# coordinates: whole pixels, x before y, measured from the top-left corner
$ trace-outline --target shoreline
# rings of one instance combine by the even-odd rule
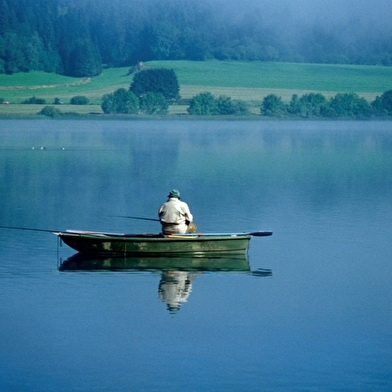
[[[279,117],[255,115],[247,116],[232,116],[210,115],[180,115],[176,114],[168,115],[141,115],[119,114],[93,114],[65,114],[53,117],[35,114],[27,115],[15,115],[17,114],[4,115],[0,114],[0,120],[27,120],[31,121],[38,120],[61,121],[74,120],[89,120],[110,121],[114,120],[129,121],[269,121],[278,122],[276,121],[315,122],[331,122],[354,121],[362,122],[381,121],[392,121],[392,116],[364,117],[359,118],[351,117],[304,117],[292,116]]]

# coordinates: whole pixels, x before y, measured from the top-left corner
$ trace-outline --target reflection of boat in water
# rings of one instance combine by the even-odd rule
[[[155,257],[100,257],[89,255],[85,255],[81,253],[77,253],[66,260],[60,265],[59,269],[63,271],[68,270],[134,270],[138,271],[149,270],[164,271],[169,270],[192,271],[236,271],[249,272],[250,268],[249,263],[245,255],[234,257]]]
[[[166,303],[168,310],[173,313],[179,310],[181,304],[186,302],[192,290],[192,283],[195,278],[202,273],[209,272],[223,272],[250,273],[255,276],[272,276],[271,271],[259,269],[251,273],[249,262],[245,255],[234,255],[231,257],[163,257],[124,257],[100,258],[96,256],[88,255],[77,253],[60,264],[59,271],[123,271],[140,272],[147,271],[159,273],[161,274],[158,290],[159,297],[162,302]]]

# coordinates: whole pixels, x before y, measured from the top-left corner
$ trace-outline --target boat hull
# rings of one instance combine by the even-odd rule
[[[246,254],[251,236],[246,234],[242,235],[204,235],[200,234],[192,235],[170,235],[166,236],[155,234],[137,234],[133,235],[119,234],[110,234],[90,232],[84,232],[69,231],[65,232],[55,233],[63,242],[72,248],[84,254],[90,254],[116,256],[171,256],[192,256],[221,255]]]

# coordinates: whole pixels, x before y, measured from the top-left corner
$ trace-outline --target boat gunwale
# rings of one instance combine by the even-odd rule
[[[242,234],[222,235],[205,235],[201,233],[180,235],[182,234],[165,235],[161,234],[121,234],[111,233],[89,232],[66,231],[53,233],[61,238],[84,238],[86,239],[107,241],[108,240],[118,242],[128,241],[131,242],[164,242],[187,241],[195,242],[200,241],[229,241],[242,240],[246,239],[250,240],[252,236],[246,233]]]

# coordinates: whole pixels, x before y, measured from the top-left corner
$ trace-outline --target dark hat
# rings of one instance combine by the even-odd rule
[[[180,198],[180,192],[176,189],[172,189],[174,190],[171,190],[168,196],[170,198]]]

